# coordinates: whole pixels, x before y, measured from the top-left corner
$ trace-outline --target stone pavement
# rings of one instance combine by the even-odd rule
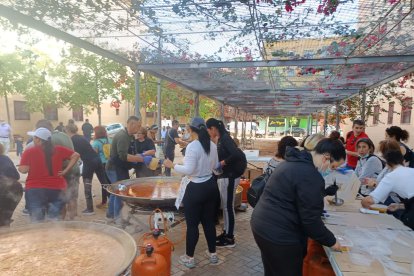
[[[261,261],[260,252],[253,238],[250,227],[250,217],[253,209],[249,207],[246,212],[236,212],[236,247],[230,249],[224,248],[222,249],[218,248],[217,252],[221,262],[217,265],[210,265],[209,260],[205,253],[207,246],[201,225],[200,226],[200,237],[196,249],[195,260],[196,258],[196,268],[189,269],[178,263],[179,256],[185,254],[185,241],[183,240],[185,232],[185,222],[181,223],[168,232],[170,239],[174,242],[178,242],[175,247],[172,258],[172,276],[189,275],[218,275],[228,276],[235,275],[239,276],[248,275],[263,275],[263,266]],[[79,188],[78,209],[79,216],[75,220],[105,223],[105,210],[95,209],[95,215],[87,216],[80,214],[85,208],[85,202],[82,181]],[[138,225],[128,226],[125,230],[128,232],[137,240],[141,237],[143,233],[148,231],[148,215],[137,215],[136,217],[141,221],[144,226],[135,227]],[[11,228],[23,226],[29,223],[29,217],[22,213],[25,203],[23,197],[13,216],[14,221]],[[101,200],[100,184],[95,176],[93,183],[94,202],[96,206]],[[9,154],[15,164],[19,164],[19,159],[15,155],[15,151]],[[129,206],[124,206],[123,211],[124,218],[128,214]],[[22,175],[21,181],[24,182],[26,175]],[[137,233],[136,229],[141,227],[142,231]],[[221,229],[217,228],[217,233],[221,233]],[[182,156],[178,152],[176,156]],[[178,157],[176,162],[181,161]]]

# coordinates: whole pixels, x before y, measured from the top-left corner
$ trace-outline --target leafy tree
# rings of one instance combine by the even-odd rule
[[[70,108],[83,107],[87,115],[96,109],[98,114],[99,122],[99,126],[101,123],[101,105],[103,100],[108,99],[119,99],[127,78],[127,68],[119,63],[113,61],[82,50],[76,47],[69,48],[69,54],[65,56],[58,74],[65,76],[60,82],[62,89],[59,96],[62,103],[67,104]]]
[[[0,55],[0,94],[4,97],[5,101],[5,106],[7,115],[7,119],[10,124],[11,121],[9,106],[8,99],[8,95],[16,94],[20,94],[27,88],[26,75],[26,68],[22,59],[17,53],[13,53],[7,54]]]

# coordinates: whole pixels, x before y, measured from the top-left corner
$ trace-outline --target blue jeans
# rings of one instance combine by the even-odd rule
[[[112,194],[111,194],[109,198],[108,208],[107,210],[106,217],[109,218],[118,219],[120,216],[121,211],[122,207],[122,199],[119,197]],[[115,170],[106,170],[106,173],[108,178],[111,183],[114,183],[118,181],[117,175]]]
[[[28,209],[30,214],[30,218],[32,223],[36,223],[44,221],[47,213],[48,219],[53,220],[60,220],[62,208],[65,203],[63,190],[50,189],[42,188],[34,188],[30,189],[26,189],[26,196]]]

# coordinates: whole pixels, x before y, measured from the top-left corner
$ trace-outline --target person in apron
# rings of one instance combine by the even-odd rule
[[[219,260],[216,251],[216,247],[215,240],[216,236],[215,221],[215,211],[216,201],[219,192],[213,174],[213,170],[218,168],[219,164],[216,145],[210,140],[204,120],[198,117],[191,119],[190,128],[190,133],[193,140],[187,147],[183,165],[174,164],[171,160],[167,159],[163,162],[166,168],[173,168],[175,172],[185,175],[181,183],[180,190],[176,203],[177,209],[183,203],[185,216],[187,225],[186,238],[186,254],[181,256],[179,262],[188,268],[195,268],[194,254],[196,245],[199,237],[199,224],[202,224],[208,247],[207,253],[211,264],[217,264]]]

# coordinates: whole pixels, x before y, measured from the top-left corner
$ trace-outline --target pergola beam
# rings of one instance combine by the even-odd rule
[[[60,30],[53,27],[31,17],[23,14],[15,10],[4,5],[0,4],[0,16],[6,18],[11,22],[18,23],[37,30],[41,32],[67,42],[84,49],[99,55],[117,62],[126,66],[130,66],[134,71],[136,67],[136,63],[112,52],[104,49],[93,44]]]
[[[148,70],[165,70],[192,69],[190,70],[199,69],[228,68],[238,68],[261,67],[278,67],[301,66],[311,66],[332,65],[330,66],[341,65],[366,64],[387,63],[414,62],[414,55],[391,55],[389,56],[371,56],[353,57],[335,58],[313,59],[283,60],[257,61],[240,61],[218,62],[199,62],[177,63],[147,64],[138,63],[138,68],[143,71]]]

